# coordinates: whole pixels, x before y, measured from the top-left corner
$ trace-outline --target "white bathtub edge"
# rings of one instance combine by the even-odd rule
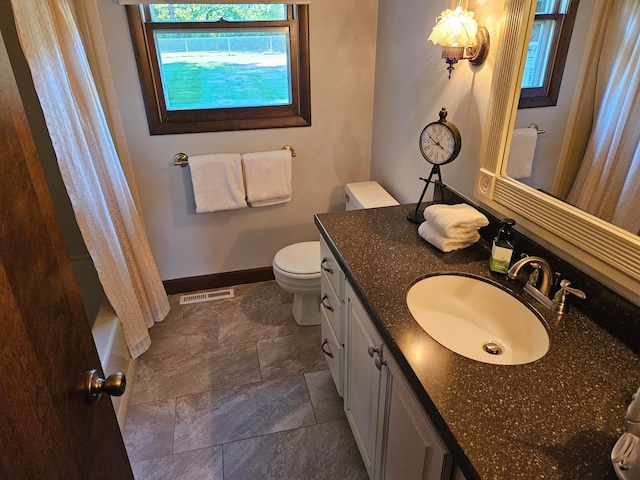
[[[124,395],[120,397],[110,397],[117,417],[121,432],[124,432],[128,407],[133,387],[136,369],[136,363],[130,356],[119,319],[106,298],[101,303],[92,328],[92,333],[104,374],[109,375],[117,371],[121,371],[125,373],[127,383]]]

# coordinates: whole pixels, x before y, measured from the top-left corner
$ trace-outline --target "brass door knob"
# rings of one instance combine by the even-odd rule
[[[85,392],[85,399],[89,404],[94,405],[100,401],[103,392],[111,396],[120,396],[124,394],[126,387],[126,377],[124,373],[119,371],[112,374],[105,379],[101,377],[97,369],[92,369],[86,373]]]

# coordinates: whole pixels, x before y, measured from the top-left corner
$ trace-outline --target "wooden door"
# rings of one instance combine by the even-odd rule
[[[0,230],[0,479],[19,479],[62,478],[67,480],[84,479],[134,479],[112,405],[105,394],[98,405],[91,406],[83,399],[83,383],[86,372],[93,368],[100,369],[100,364],[60,230],[34,145],[2,35],[0,37]]]

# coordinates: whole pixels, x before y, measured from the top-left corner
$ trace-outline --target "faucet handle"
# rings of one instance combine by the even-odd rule
[[[566,297],[567,294],[572,294],[576,296],[581,299],[586,299],[586,294],[582,291],[576,288],[570,287],[571,283],[569,280],[564,279],[560,281],[560,288],[555,294],[553,298],[553,305],[554,311],[558,313],[562,313],[565,311]]]
[[[541,267],[538,263],[534,262],[530,264],[533,269],[528,278],[527,283],[528,283],[533,286],[537,286],[538,281]]]

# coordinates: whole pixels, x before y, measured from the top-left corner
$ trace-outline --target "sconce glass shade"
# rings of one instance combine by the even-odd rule
[[[434,43],[442,46],[463,47],[473,44],[477,33],[478,25],[474,19],[475,13],[470,11],[463,10],[459,5],[455,10],[445,9],[437,19],[436,22],[428,39]]]
[[[467,59],[474,65],[480,65],[486,57],[489,47],[489,35],[486,28],[478,25],[474,18],[475,12],[464,10],[460,5],[454,10],[447,9],[436,19],[436,23],[428,39],[436,45],[442,45],[442,57],[448,65],[449,79],[455,65],[460,59]]]

